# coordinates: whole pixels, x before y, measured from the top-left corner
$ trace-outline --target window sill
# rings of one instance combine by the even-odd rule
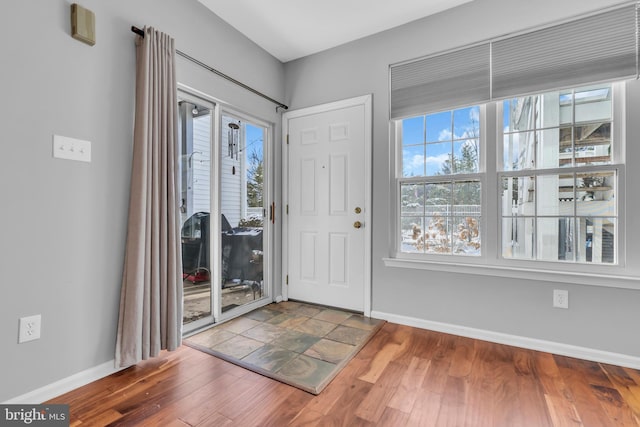
[[[640,289],[640,277],[617,275],[545,270],[541,269],[464,263],[443,262],[396,258],[382,258],[386,267],[418,269],[424,270],[450,272],[455,273],[510,278],[563,283],[630,289]]]

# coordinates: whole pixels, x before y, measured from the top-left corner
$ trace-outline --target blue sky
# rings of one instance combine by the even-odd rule
[[[264,143],[263,138],[264,132],[264,128],[250,124],[251,123],[245,123],[246,148],[245,149],[248,160],[250,155],[255,150],[258,154],[261,159],[263,157],[264,147],[263,148]]]
[[[403,145],[403,170],[404,176],[416,176],[433,175],[440,171],[443,163],[447,160],[453,149],[458,156],[462,147],[470,137],[478,134],[479,107],[469,107],[456,110],[405,119],[402,123]]]

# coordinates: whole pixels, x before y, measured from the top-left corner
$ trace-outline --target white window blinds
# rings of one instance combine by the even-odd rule
[[[492,98],[499,98],[572,86],[595,82],[609,81],[633,77],[637,76],[637,63],[636,5],[632,5],[618,9],[521,35],[497,41],[492,43]]]
[[[428,112],[486,102],[490,99],[490,44],[485,44],[467,48],[391,67],[391,118],[398,118]]]
[[[637,2],[559,24],[507,38],[493,40],[484,44],[390,66],[390,118],[394,119],[486,102],[490,100],[592,83],[638,77],[638,33]]]

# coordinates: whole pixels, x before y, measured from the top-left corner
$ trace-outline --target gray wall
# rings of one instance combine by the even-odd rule
[[[113,359],[126,228],[132,144],[135,62],[135,36],[128,27],[150,25],[173,36],[179,49],[279,100],[284,94],[283,65],[193,0],[85,0],[80,3],[96,13],[97,44],[93,48],[70,38],[70,2],[63,0],[27,0],[3,3],[0,15],[0,39],[2,59],[0,74],[2,149],[0,156],[0,332],[0,402],[14,397]],[[178,57],[178,81],[232,104],[239,110],[274,123],[281,121],[272,104],[243,90]],[[93,162],[89,164],[52,159],[52,134],[58,134],[92,141]],[[41,313],[42,317],[42,339],[17,345],[18,317]]]
[[[373,146],[373,276],[372,310],[427,320],[552,341],[640,357],[640,342],[637,338],[638,310],[640,303],[640,291],[524,280],[385,267],[382,259],[391,255],[391,234],[394,226],[390,214],[390,163],[393,159],[389,142],[388,107],[388,65],[394,63],[461,46],[533,27],[619,3],[615,1],[596,0],[540,1],[477,0],[451,10],[326,51],[285,64],[286,101],[295,109],[370,93],[374,99]],[[637,231],[639,202],[637,191],[629,185],[627,192],[627,228]],[[636,120],[629,120],[627,156],[629,165],[637,164],[640,158],[636,143],[640,125]],[[552,309],[553,288],[569,289],[570,310]],[[638,117],[640,110],[638,82],[628,85],[629,110],[628,117]],[[637,258],[639,253],[636,232],[629,231],[628,260],[638,274]],[[636,166],[628,169],[628,184],[640,182]]]

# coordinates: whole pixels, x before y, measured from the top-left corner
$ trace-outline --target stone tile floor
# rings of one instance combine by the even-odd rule
[[[279,303],[274,303],[253,311],[228,322],[218,325],[185,339],[185,344],[209,353],[246,368],[312,393],[317,394],[324,388],[377,331],[385,321],[365,317],[359,314],[300,302],[287,301]]]

